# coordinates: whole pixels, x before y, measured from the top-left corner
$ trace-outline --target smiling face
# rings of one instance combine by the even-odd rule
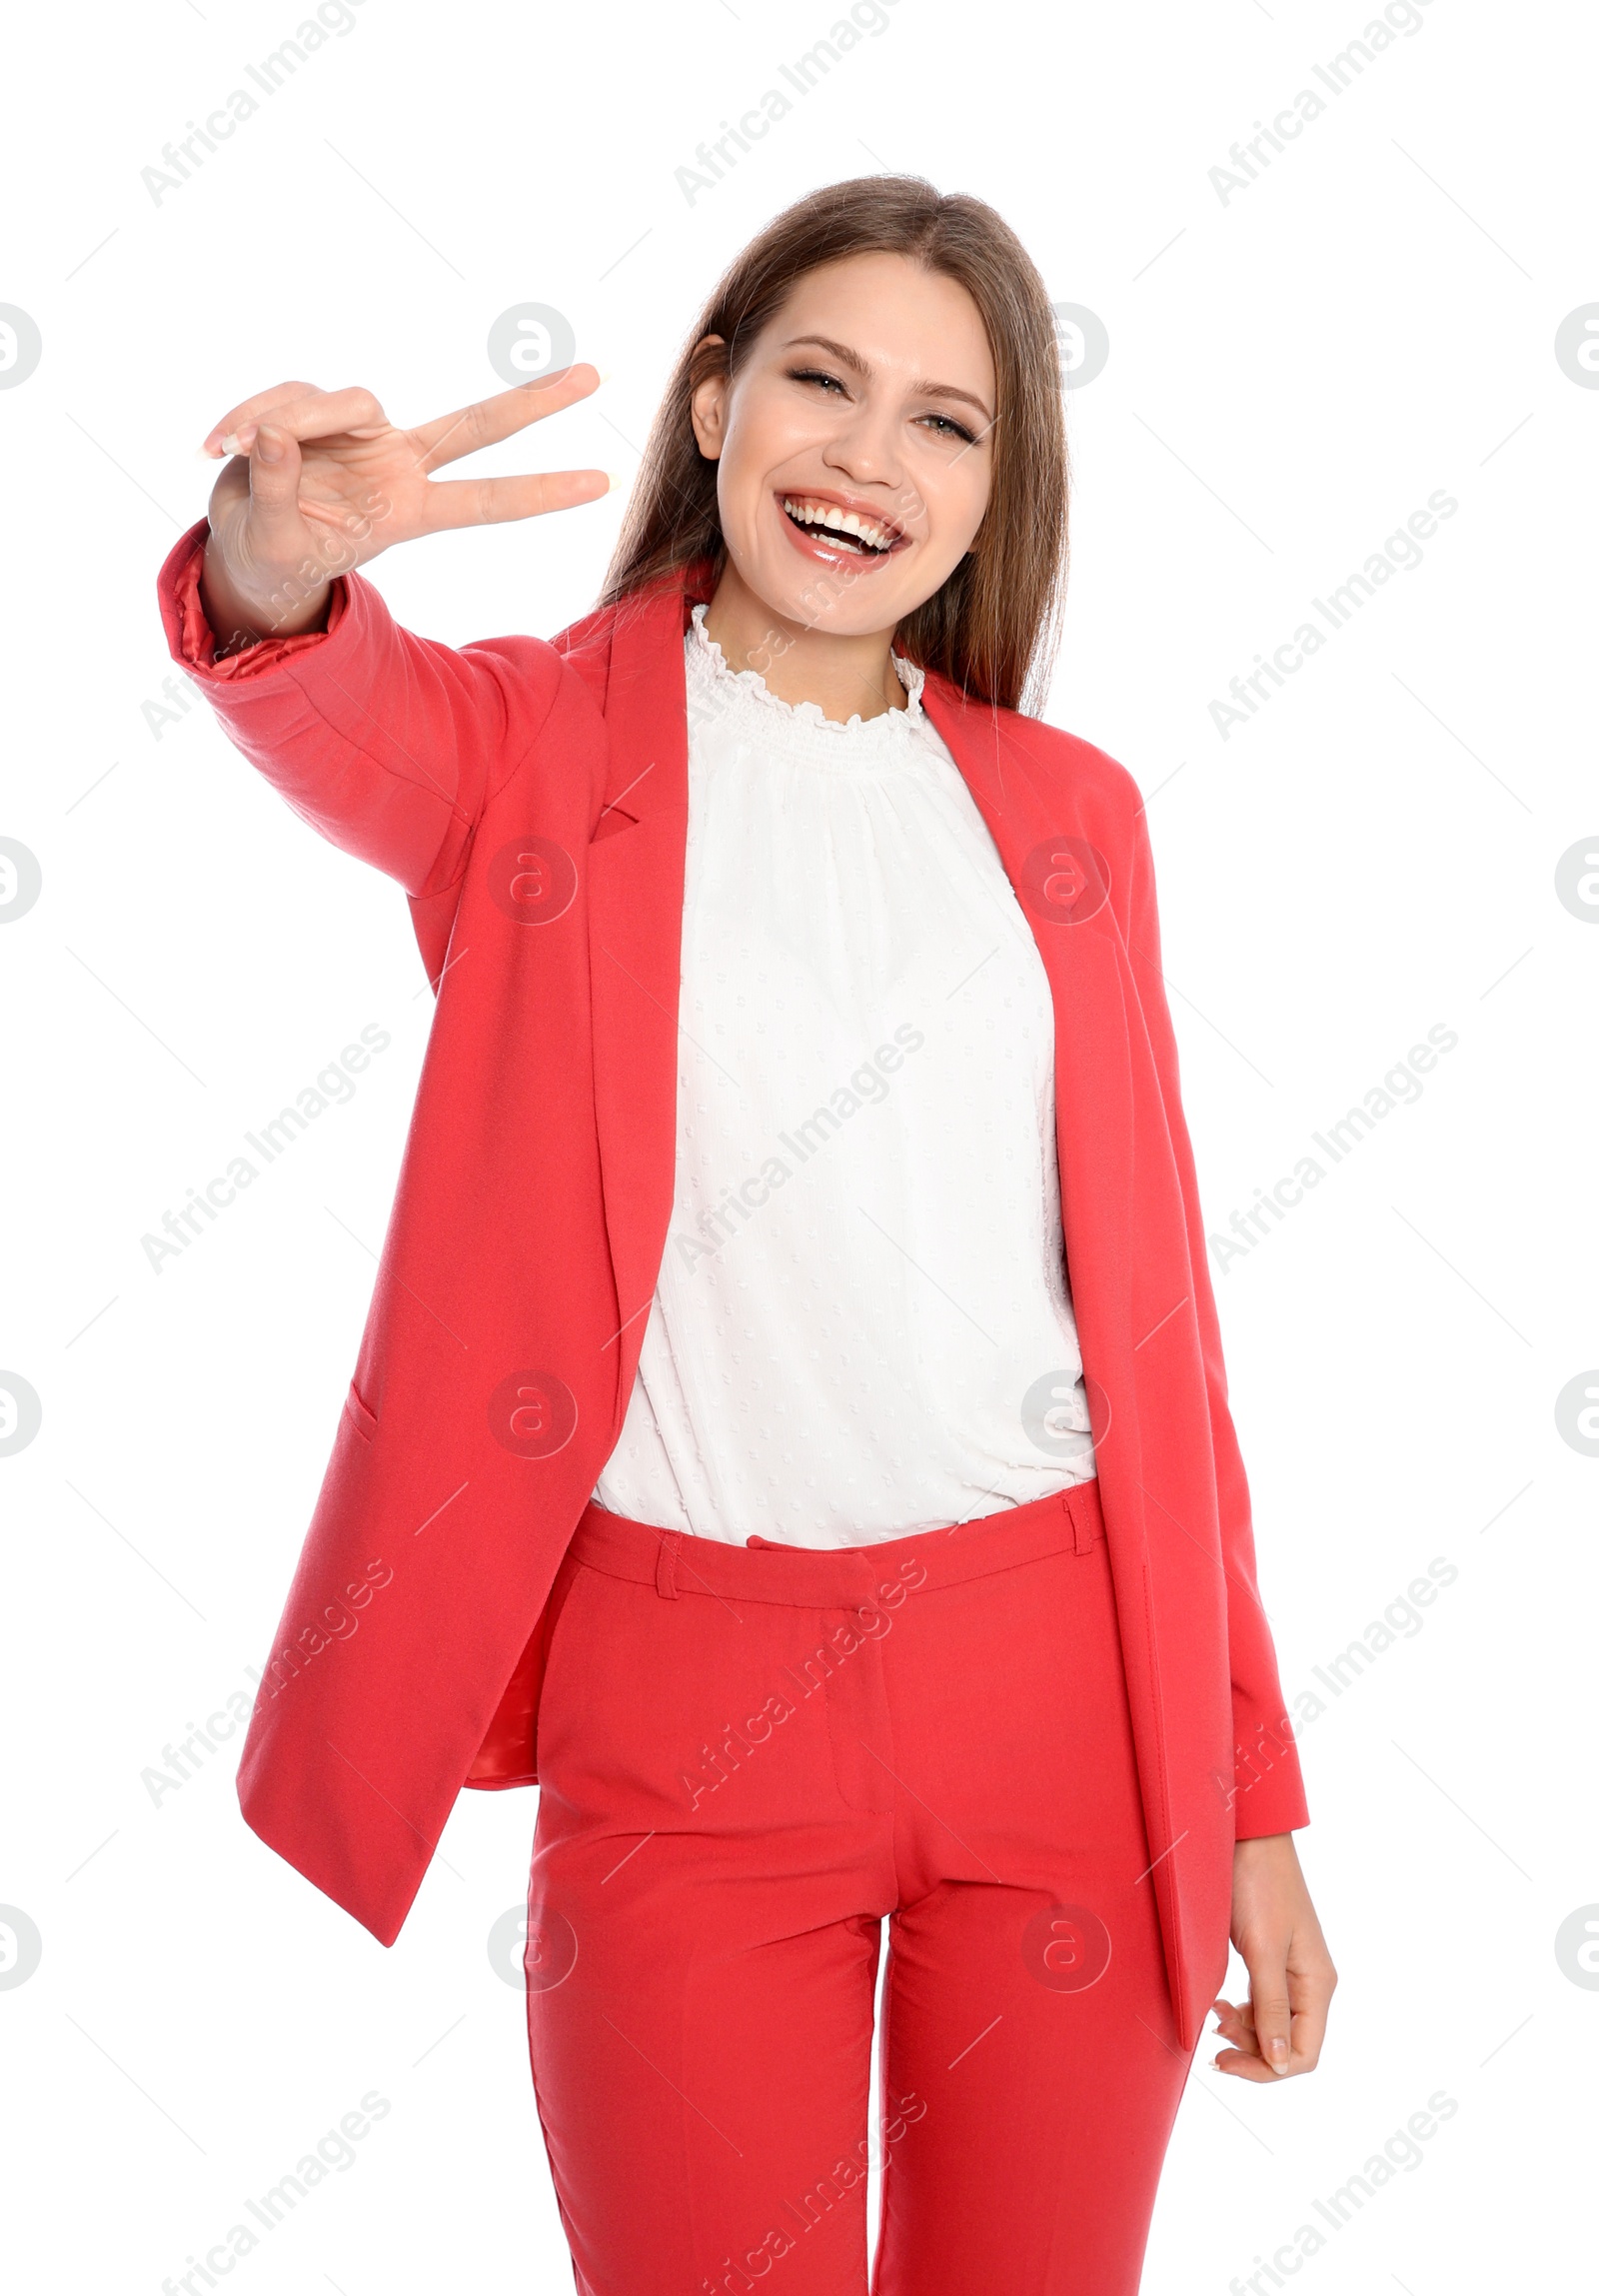
[[[992,357],[977,306],[959,283],[899,255],[873,253],[830,263],[804,274],[755,342],[734,379],[711,377],[693,395],[694,428],[702,453],[718,461],[718,509],[731,565],[740,582],[779,623],[841,638],[888,632],[937,591],[970,548],[989,499],[996,386]]]

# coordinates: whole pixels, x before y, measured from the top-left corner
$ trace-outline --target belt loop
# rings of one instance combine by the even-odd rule
[[[1062,1503],[1072,1524],[1074,1536],[1074,1552],[1080,1556],[1090,1552],[1094,1541],[1094,1526],[1090,1518],[1090,1509],[1075,1484],[1061,1490]]]
[[[682,1533],[665,1529],[660,1533],[656,1579],[658,1595],[675,1599],[680,1597],[676,1577],[676,1568],[682,1541]]]

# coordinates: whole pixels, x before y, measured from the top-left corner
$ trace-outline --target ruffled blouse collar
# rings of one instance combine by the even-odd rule
[[[808,748],[812,742],[846,744],[851,756],[895,749],[909,736],[925,739],[930,727],[922,707],[923,671],[897,655],[890,656],[906,697],[906,708],[887,710],[865,720],[857,713],[844,722],[828,718],[816,702],[791,703],[774,694],[758,671],[733,669],[705,627],[708,604],[696,604],[686,639],[686,663],[693,724],[694,704],[718,714],[731,707],[766,718],[771,738],[798,738]]]

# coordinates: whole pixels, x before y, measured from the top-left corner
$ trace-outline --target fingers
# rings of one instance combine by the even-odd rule
[[[333,393],[316,393],[287,401],[267,411],[266,417],[279,432],[300,441],[369,435],[388,427],[382,407],[370,391],[357,387]],[[258,419],[243,419],[231,434],[224,434],[219,441],[219,452],[248,453],[256,435]]]
[[[366,388],[353,387],[328,394],[309,387],[288,386],[284,397],[251,413],[242,411],[224,421],[208,438],[205,449],[219,454],[249,453],[260,421],[269,418],[274,428],[300,441],[368,432],[387,427],[387,419],[376,397]]]
[[[1217,2017],[1217,2032],[1234,2047],[1247,2054],[1258,2055],[1258,2047],[1250,2019],[1250,2012],[1247,2002],[1239,2008],[1224,2000],[1219,2000],[1212,2005]]]
[[[410,434],[424,454],[423,468],[429,472],[496,442],[592,394],[602,380],[594,366],[581,362],[548,381],[523,385],[416,427]]]
[[[594,366],[581,362],[547,381],[523,385],[424,424],[409,434],[417,442],[420,469],[427,472],[495,443],[592,394],[602,380]],[[286,382],[233,406],[208,432],[200,450],[211,458],[250,451],[257,424],[267,417],[300,441],[387,428],[387,416],[372,392],[358,386],[329,393],[305,382]]]
[[[316,393],[317,386],[302,382],[287,382],[255,395],[231,409],[215,424],[202,443],[202,452],[215,456],[221,452],[221,439],[236,432],[240,425],[252,422],[277,407]]]
[[[507,522],[543,515],[600,499],[611,489],[610,475],[596,469],[434,483],[424,493],[426,531],[438,532],[482,524]]]
[[[1212,2005],[1217,2017],[1217,2036],[1231,2045],[1212,2059],[1213,2068],[1232,2074],[1264,2080],[1274,2079],[1261,2060],[1248,2002],[1238,2006],[1220,1998]]]
[[[1241,1947],[1250,1978],[1250,1999],[1240,2007],[1220,1998],[1213,2005],[1219,2036],[1231,2044],[1212,2061],[1217,2070],[1263,2083],[1315,2069],[1324,2042],[1330,1999],[1338,1978],[1318,1936],[1311,1940],[1294,1938],[1273,1947]]]

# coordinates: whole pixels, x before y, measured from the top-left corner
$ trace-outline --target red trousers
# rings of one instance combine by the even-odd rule
[[[1133,2296],[1160,2167],[1190,2057],[1174,2040],[1134,1764],[1111,1583],[1095,1484],[946,1530],[841,1551],[707,1541],[588,1509],[560,1571],[538,1726],[539,1799],[527,1951],[530,2044],[539,2109],[580,2296],[854,2295],[867,2287],[866,2165],[883,2168],[875,2296]],[[889,1920],[878,2127],[866,2128],[874,1992],[882,1918]]]

